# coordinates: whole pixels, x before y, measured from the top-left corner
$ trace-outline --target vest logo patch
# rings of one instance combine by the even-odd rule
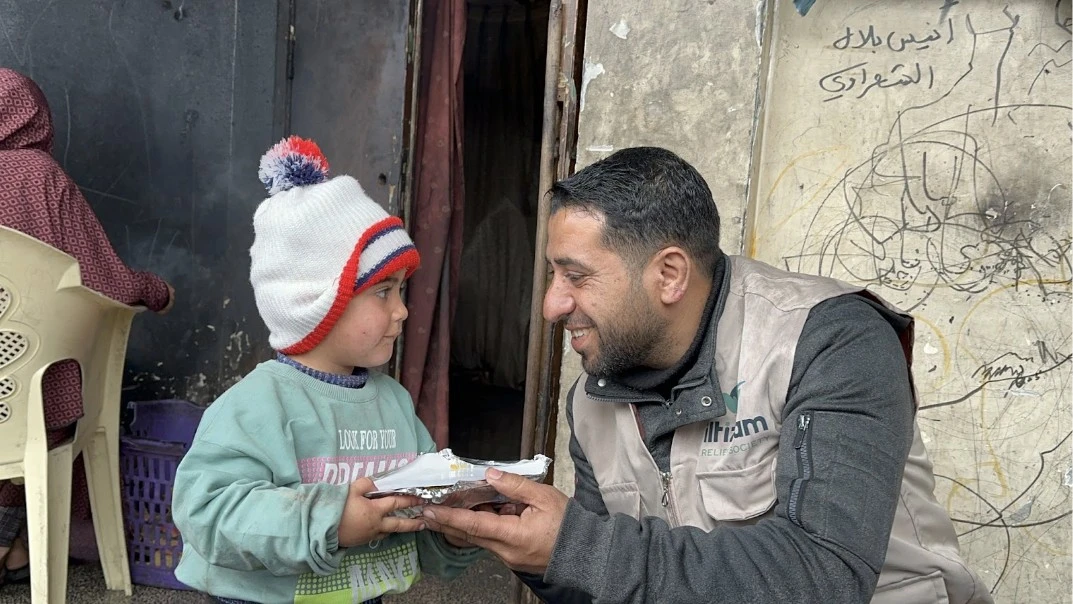
[[[735,414],[737,413],[739,398],[739,387],[746,382],[744,380],[737,383],[730,393],[721,393],[724,402],[727,408],[731,413]]]
[[[718,421],[710,422],[705,432],[704,443],[729,443],[736,439],[768,431],[769,427],[766,417],[761,416],[743,419],[731,424],[723,424]]]
[[[725,447],[706,447],[701,449],[700,453],[701,457],[716,457],[746,452],[762,440],[773,437],[773,434],[764,434],[771,431],[768,419],[762,415],[749,418],[744,418],[731,422],[716,420],[709,423],[705,431],[703,441],[706,445],[715,444],[722,444],[727,445],[735,440],[751,436],[755,438],[741,444]],[[740,388],[746,381],[739,381],[730,393],[722,393],[723,399],[729,412],[735,416],[738,410],[740,397]]]

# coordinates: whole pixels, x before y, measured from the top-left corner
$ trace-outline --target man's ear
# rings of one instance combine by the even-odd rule
[[[693,265],[691,258],[681,247],[671,246],[660,251],[651,259],[648,268],[656,283],[656,291],[661,302],[666,305],[674,304],[683,298],[691,282]]]

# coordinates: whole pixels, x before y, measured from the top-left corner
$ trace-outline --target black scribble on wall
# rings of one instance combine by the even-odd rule
[[[1020,571],[1041,538],[1028,529],[1068,530],[1070,490],[1049,480],[1068,467],[1071,432],[1066,431],[1069,400],[1068,383],[1072,362],[1067,311],[1071,301],[1073,236],[1070,232],[1070,141],[1073,125],[1068,89],[1070,65],[1070,0],[1056,1],[1052,26],[1049,4],[1031,25],[1007,5],[984,11],[967,3],[945,2],[933,34],[921,26],[909,45],[901,44],[902,33],[886,34],[878,46],[880,28],[837,25],[832,49],[853,58],[819,80],[816,111],[832,108],[886,116],[884,102],[902,108],[875,141],[844,141],[871,147],[822,196],[793,250],[782,258],[787,269],[840,278],[870,287],[905,310],[923,317],[941,310],[940,338],[949,336],[955,366],[939,389],[956,388],[942,398],[924,402],[921,412],[986,399],[991,403],[959,414],[926,414],[921,418],[965,443],[965,450],[944,442],[943,451],[964,453],[968,457],[948,459],[959,471],[935,474],[976,499],[958,503],[953,515],[963,540],[978,539],[997,572],[989,589],[1014,593],[1030,573]],[[1012,439],[997,452],[976,448],[989,438]],[[926,78],[902,77],[902,70],[919,60]],[[985,485],[980,470],[995,465],[998,485]],[[1005,415],[1011,408],[1040,422],[1024,422]],[[1032,476],[1033,455],[1038,455],[1037,472]],[[900,64],[897,73],[879,67]],[[1017,481],[1007,491],[1006,475]],[[911,34],[914,24],[898,23]],[[1047,409],[1026,406],[1045,401]]]
[[[936,478],[947,480],[959,486],[977,498],[994,514],[993,518],[982,521],[969,520],[960,518],[951,518],[955,523],[973,526],[973,528],[958,533],[959,539],[982,529],[995,529],[1004,531],[1006,544],[1004,560],[995,582],[990,590],[993,594],[1005,577],[1009,568],[1012,539],[1010,529],[1017,528],[1024,528],[1054,524],[1071,515],[1073,511],[1068,510],[1043,520],[1028,522],[1015,521],[1007,523],[1006,512],[1036,487],[1048,466],[1048,456],[1063,448],[1073,435],[1070,431],[1054,446],[1038,453],[1039,460],[1036,474],[1029,484],[1004,506],[999,508],[985,496],[957,479],[936,473]]]
[[[949,401],[921,405],[918,410],[924,410],[952,406],[970,399],[986,388],[997,384],[1004,387],[1004,397],[1014,390],[1023,388],[1027,385],[1044,378],[1048,374],[1063,367],[1073,359],[1073,354],[1065,354],[1052,351],[1045,341],[1038,341],[1036,345],[1038,353],[1031,355],[1022,355],[1015,352],[1006,352],[979,366],[969,377],[974,380],[979,380],[979,385],[962,395]],[[1068,349],[1068,344],[1061,348]]]
[[[1070,0],[1056,0],[1054,11],[1054,24],[1067,33],[1073,34],[1073,19],[1070,15]]]
[[[1004,65],[1021,18],[1003,8],[1004,27],[977,30],[967,14],[963,24],[971,44],[971,54],[963,72],[946,91],[933,100],[899,111],[884,142],[876,146],[866,160],[848,170],[827,194],[805,233],[798,253],[783,257],[788,269],[840,277],[897,292],[903,299],[897,301],[909,312],[920,310],[939,287],[971,295],[1006,286],[1036,288],[1042,300],[1052,302],[1069,296],[1069,278],[1055,280],[1047,275],[1073,275],[1069,256],[1073,240],[1067,233],[1054,234],[1051,222],[1069,205],[1068,162],[1045,194],[1034,187],[1026,172],[1037,173],[1033,155],[1042,153],[1034,143],[1022,144],[1024,154],[1005,148],[1002,154],[1022,161],[995,162],[993,155],[996,145],[1019,145],[1034,126],[1041,135],[1053,134],[1053,124],[1067,124],[1071,106],[1048,103],[1000,103]],[[966,91],[991,90],[991,96],[976,103],[966,99]],[[947,115],[930,123],[925,115]],[[1002,112],[1012,117],[999,123]]]

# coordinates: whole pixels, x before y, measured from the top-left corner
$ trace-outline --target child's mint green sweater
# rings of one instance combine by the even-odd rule
[[[351,481],[413,461],[417,453],[435,451],[435,444],[414,412],[411,396],[393,379],[373,371],[364,387],[356,389],[328,384],[275,360],[261,364],[207,408],[192,446],[176,471],[172,516],[184,539],[183,556],[174,574],[182,583],[213,595],[271,604],[286,602],[356,602],[406,590],[425,572],[451,579],[477,558],[479,550],[452,548],[436,533],[396,534],[364,546],[339,548],[337,530]]]

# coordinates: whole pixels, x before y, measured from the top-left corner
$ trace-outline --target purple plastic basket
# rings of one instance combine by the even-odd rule
[[[174,578],[174,570],[182,553],[182,539],[172,520],[171,510],[172,490],[176,469],[193,439],[203,408],[186,401],[165,400],[132,404],[135,414],[131,427],[132,435],[120,438],[120,471],[123,482],[124,521],[132,582],[136,584],[174,589],[191,589]]]
[[[188,401],[177,399],[127,403],[130,414],[130,436],[139,439],[181,444],[188,448],[192,442],[201,418],[204,408]]]

